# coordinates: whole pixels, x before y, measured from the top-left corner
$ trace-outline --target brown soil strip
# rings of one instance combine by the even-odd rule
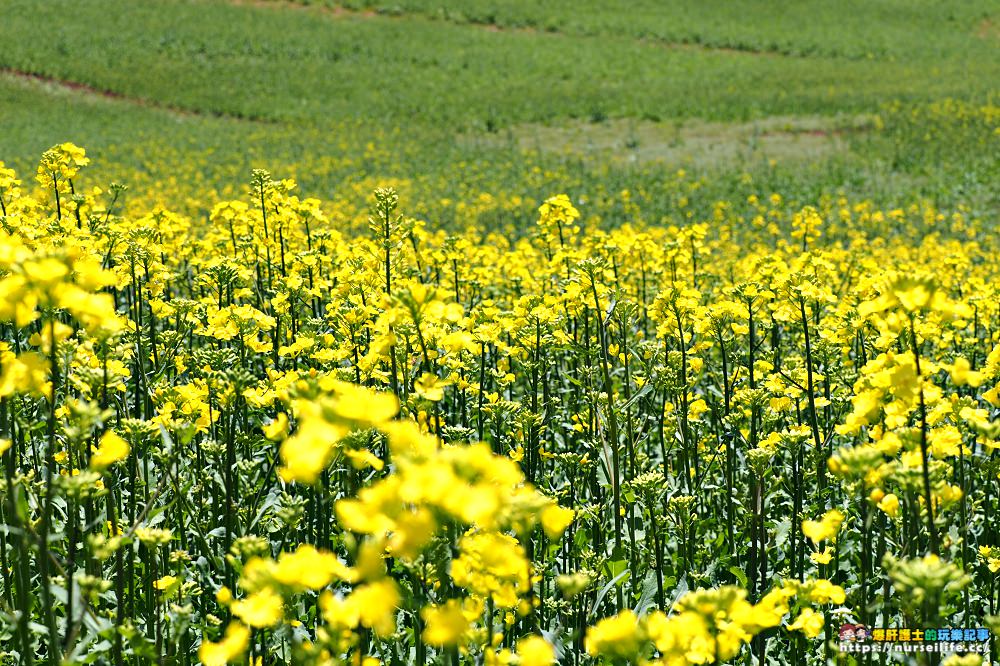
[[[336,18],[368,19],[379,18],[389,19],[420,18],[425,20],[475,28],[492,33],[514,33],[540,35],[559,35],[569,37],[574,35],[556,30],[545,30],[528,26],[507,26],[491,22],[478,21],[473,19],[454,20],[422,12],[407,13],[403,12],[380,13],[372,9],[358,10],[338,4],[312,4],[297,0],[226,0],[231,4],[241,6],[294,11],[309,11]],[[672,49],[724,54],[752,56],[801,57],[782,51],[707,45],[693,42],[675,41],[652,37],[632,37],[638,43]],[[612,34],[607,37],[628,39],[627,35]]]
[[[0,74],[13,78],[77,93],[115,101],[141,107],[163,111],[179,116],[192,117],[206,117],[232,119],[250,122],[272,123],[277,121],[265,118],[246,116],[226,112],[185,108],[139,97],[131,97],[113,90],[101,88],[80,82],[8,67],[0,67]]]
[[[974,32],[977,38],[988,40],[1000,40],[1000,25],[991,18],[987,17],[981,20],[977,25]]]

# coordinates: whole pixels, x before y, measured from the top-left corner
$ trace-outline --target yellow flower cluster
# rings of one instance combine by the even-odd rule
[[[593,656],[652,666],[682,666],[690,664],[708,664],[725,662],[735,657],[743,646],[764,630],[779,626],[785,616],[799,606],[798,615],[786,626],[789,630],[800,631],[809,637],[816,637],[823,629],[823,616],[807,604],[843,603],[846,597],[843,589],[822,578],[802,584],[791,580],[773,589],[754,604],[746,600],[746,590],[731,586],[710,590],[698,590],[684,594],[675,604],[670,614],[656,611],[641,619],[631,611],[625,611],[613,617],[602,620],[588,630],[586,640],[586,651]]]
[[[93,649],[108,663],[197,653],[206,665],[266,659],[309,664],[446,663],[547,666],[575,651],[607,662],[675,665],[732,661],[749,648],[787,662],[826,630],[824,605],[860,623],[887,581],[907,594],[885,613],[913,616],[951,609],[951,596],[969,583],[992,584],[1000,562],[995,543],[1000,392],[1000,275],[993,266],[997,243],[975,211],[920,202],[889,209],[838,195],[803,202],[742,183],[741,196],[694,211],[689,201],[703,185],[678,173],[656,191],[641,188],[552,196],[537,208],[537,224],[514,232],[487,219],[512,203],[477,199],[446,225],[403,215],[397,190],[378,186],[367,206],[301,197],[296,183],[255,170],[243,195],[228,189],[224,201],[200,201],[204,217],[122,203],[123,187],[84,188],[86,152],[68,143],[46,151],[30,189],[0,164],[0,455],[3,459],[0,578],[17,645],[44,655]],[[647,222],[639,201],[673,200],[672,214]],[[774,641],[781,627],[802,634],[793,641]]]

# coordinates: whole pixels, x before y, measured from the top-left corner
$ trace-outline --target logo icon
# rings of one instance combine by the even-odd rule
[[[871,631],[864,625],[845,624],[840,627],[839,634],[840,641],[866,642],[871,636]]]

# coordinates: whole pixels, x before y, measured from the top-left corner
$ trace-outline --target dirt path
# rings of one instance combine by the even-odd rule
[[[144,98],[129,96],[119,92],[72,80],[6,67],[0,67],[0,75],[21,81],[54,89],[156,110],[183,117],[222,118],[249,122],[274,123],[271,119],[254,117],[214,110],[191,109]]]

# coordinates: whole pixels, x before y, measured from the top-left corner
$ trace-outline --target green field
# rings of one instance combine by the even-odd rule
[[[110,178],[141,173],[157,183],[178,177],[192,193],[227,187],[253,165],[296,176],[315,195],[345,194],[345,180],[419,178],[429,211],[437,200],[490,191],[487,182],[530,196],[541,191],[527,174],[536,165],[567,182],[558,190],[613,178],[649,180],[682,166],[698,173],[754,174],[765,183],[793,178],[810,192],[863,188],[868,194],[891,196],[900,186],[934,196],[951,196],[955,183],[942,187],[941,168],[961,172],[973,190],[995,173],[995,155],[985,161],[976,143],[955,145],[955,132],[941,126],[962,121],[923,112],[935,100],[951,98],[977,105],[989,102],[1000,77],[997,3],[801,3],[781,12],[768,2],[679,3],[664,11],[655,1],[635,2],[622,12],[603,3],[469,1],[452,8],[421,0],[391,3],[173,1],[6,1],[0,23],[0,114],[4,119],[0,156],[24,172],[47,146],[70,138],[89,149]],[[446,182],[456,166],[485,177]],[[939,149],[955,156],[945,165],[924,156]],[[194,155],[205,165],[192,173],[185,167]]]

